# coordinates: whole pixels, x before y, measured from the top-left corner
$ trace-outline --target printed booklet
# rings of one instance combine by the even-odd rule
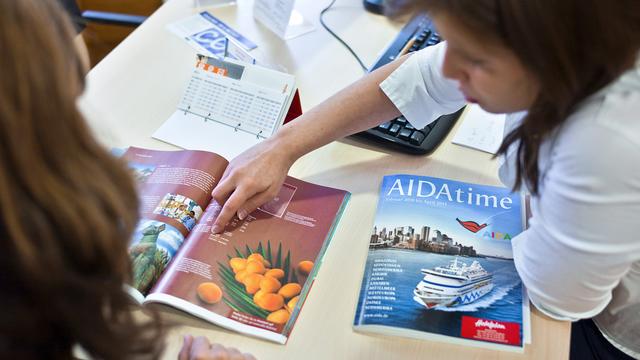
[[[223,234],[212,234],[211,227],[221,208],[210,196],[229,162],[219,155],[202,151],[155,151],[131,147],[122,155],[133,171],[138,182],[141,205],[141,220],[136,229],[128,251],[133,265],[133,281],[131,293],[141,304],[160,303],[174,307],[220,326],[246,334],[285,344],[309,291],[324,254],[350,195],[345,191],[312,184],[288,177],[276,198],[253,212],[243,220],[235,218],[224,230]]]
[[[444,341],[521,352],[530,335],[528,299],[514,265],[510,240],[525,229],[523,202],[520,195],[501,187],[486,186],[430,177],[410,175],[390,175],[383,178],[375,220],[369,243],[369,250],[354,321],[354,330],[361,332],[372,332],[417,338]]]

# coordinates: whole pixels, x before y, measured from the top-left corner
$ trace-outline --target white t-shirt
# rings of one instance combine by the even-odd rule
[[[567,320],[593,318],[600,329],[613,344],[631,356],[640,357],[640,68],[639,60],[635,67],[607,86],[581,103],[577,110],[541,146],[538,165],[541,175],[539,195],[531,198],[531,217],[528,229],[512,239],[514,262],[533,304],[544,313],[556,319]],[[379,86],[415,128],[422,128],[441,115],[453,112],[464,105],[464,98],[455,81],[444,79],[441,70],[447,43],[442,43],[418,52],[411,56]],[[502,157],[499,177],[506,186],[511,187],[515,178],[514,161],[515,146],[511,146],[506,157]],[[520,123],[527,112],[508,114],[505,134]]]

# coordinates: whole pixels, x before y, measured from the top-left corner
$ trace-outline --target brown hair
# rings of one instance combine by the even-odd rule
[[[426,10],[433,14],[444,12],[475,33],[494,39],[513,51],[524,66],[539,80],[541,91],[528,111],[528,115],[519,126],[507,134],[498,153],[505,154],[511,145],[517,146],[517,178],[515,188],[521,187],[523,178],[533,194],[538,194],[541,173],[538,164],[540,147],[581,103],[586,98],[613,81],[631,66],[640,48],[640,0],[618,0],[611,2],[596,0],[405,0],[389,0],[389,8],[394,15],[417,9]]]
[[[131,302],[122,285],[130,279],[130,264],[127,254],[127,244],[137,220],[138,207],[134,184],[124,163],[114,158],[95,141],[76,107],[76,99],[83,87],[83,67],[74,47],[72,26],[57,4],[50,0],[0,0],[0,200],[0,240],[3,256],[0,266],[0,358],[31,359],[36,358],[71,359],[72,346],[79,344],[94,358],[119,359],[139,355],[158,356],[162,344],[158,340],[163,333],[157,319],[146,322],[136,321],[130,307]]]

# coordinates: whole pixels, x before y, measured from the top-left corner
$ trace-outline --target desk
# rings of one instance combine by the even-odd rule
[[[304,180],[349,190],[353,196],[328,250],[313,288],[287,344],[283,346],[233,333],[194,319],[181,317],[182,326],[174,329],[167,340],[166,359],[174,359],[181,345],[181,334],[204,335],[227,346],[237,347],[262,359],[417,359],[567,359],[570,330],[569,324],[544,318],[535,310],[532,315],[532,343],[523,355],[434,342],[354,333],[351,326],[368,248],[368,242],[376,206],[379,183],[383,175],[394,173],[414,173],[492,185],[498,185],[496,162],[487,154],[453,145],[450,137],[431,157],[417,157],[388,152],[367,146],[350,139],[334,142],[305,156],[293,166],[290,174]],[[173,113],[190,75],[195,56],[190,47],[164,28],[166,24],[196,13],[191,0],[173,0],[168,2],[89,73],[87,91],[81,103],[94,130],[108,146],[138,146],[159,149],[173,149],[170,145],[154,140],[149,135]],[[318,13],[329,1],[304,1],[303,15],[316,25],[316,31],[285,42],[254,21],[251,14],[251,0],[239,0],[237,6],[209,10],[258,44],[260,56],[296,75],[304,109],[308,109],[360,77],[362,73],[354,59],[318,24]],[[340,0],[326,16],[327,23],[351,45],[367,64],[371,64],[382,49],[395,35],[402,25],[364,11],[360,0]]]

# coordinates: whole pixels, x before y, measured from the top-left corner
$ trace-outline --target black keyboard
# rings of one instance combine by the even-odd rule
[[[389,147],[407,153],[421,155],[428,154],[434,151],[447,135],[465,108],[463,108],[452,114],[442,116],[432,123],[421,129],[416,129],[402,116],[360,133],[353,135],[358,137],[365,138],[385,147]],[[440,42],[441,40],[431,20],[425,14],[419,14],[414,17],[401,31],[380,57],[368,71],[372,71],[394,60],[403,54],[416,51]]]

